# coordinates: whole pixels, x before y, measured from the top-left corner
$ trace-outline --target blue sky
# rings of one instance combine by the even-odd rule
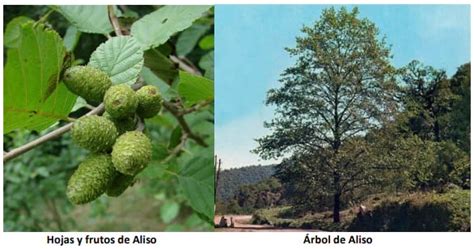
[[[277,87],[280,73],[295,62],[284,50],[285,47],[295,47],[295,37],[301,34],[300,30],[303,25],[311,25],[318,20],[322,10],[330,5],[216,5],[215,50],[216,103],[215,108],[216,128],[216,153],[223,160],[225,168],[236,167],[254,164],[268,164],[276,161],[263,161],[249,151],[257,146],[253,139],[269,133],[263,126],[263,121],[272,119],[273,109],[264,105],[266,93],[270,88]],[[393,64],[397,67],[405,65],[414,58],[426,64],[446,70],[450,77],[462,63],[470,62],[470,9],[468,5],[358,5],[361,17],[366,17],[376,24],[381,34],[386,36],[388,44],[392,44]],[[346,5],[350,9],[355,5]]]

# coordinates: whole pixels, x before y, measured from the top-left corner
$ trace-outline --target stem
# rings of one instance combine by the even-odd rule
[[[177,63],[182,70],[201,76],[202,76],[201,72],[194,67],[189,65],[181,59],[173,55],[170,55],[170,59],[175,63]]]
[[[136,131],[144,132],[142,131],[145,129],[145,125],[143,120],[142,118],[138,118],[137,126],[136,127]]]
[[[114,7],[113,5],[108,5],[108,11],[109,19],[114,29],[116,35],[118,36],[122,36],[123,34],[118,20],[115,14]]]
[[[184,109],[179,113],[182,115],[188,114],[193,112],[198,111],[202,108],[203,108],[210,104],[213,101],[205,100],[207,101],[203,101],[199,103],[198,103],[191,107],[186,109]]]
[[[57,129],[38,138],[26,144],[12,150],[6,153],[4,153],[4,157],[3,159],[4,163],[42,144],[48,141],[56,138],[67,132],[72,128],[73,124],[74,123],[68,123],[68,124]],[[102,113],[104,110],[104,106],[105,105],[101,104],[100,105],[89,112],[85,115],[93,115]]]
[[[42,144],[48,141],[56,138],[60,136],[69,131],[72,127],[74,123],[68,123],[68,124],[38,138],[26,144],[12,150],[8,152],[4,152],[4,157],[3,159],[4,163]],[[85,115],[91,115],[102,114],[105,110],[104,104],[102,102],[100,105],[94,108]],[[141,81],[139,81],[130,87],[135,91],[141,88],[145,84]]]
[[[56,10],[53,9],[51,9],[47,11],[36,23],[42,23],[46,22],[46,21],[50,15],[52,13]]]
[[[183,114],[172,104],[164,100],[163,105],[175,118],[176,118],[182,129],[184,133],[186,133],[189,138],[192,139],[198,144],[204,147],[208,146],[201,137],[193,133],[190,128],[183,116]]]
[[[172,158],[176,156],[183,150],[185,145],[188,138],[188,134],[184,133],[181,137],[180,142],[169,154],[164,160],[160,161],[161,164],[165,164],[169,162]]]

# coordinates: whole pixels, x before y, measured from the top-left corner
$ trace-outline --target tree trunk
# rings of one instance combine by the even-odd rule
[[[438,120],[436,120],[434,124],[434,132],[435,140],[436,142],[440,142],[441,141],[440,126]]]
[[[334,196],[334,200],[333,217],[333,222],[335,223],[339,223],[340,221],[340,198],[341,194],[339,193],[335,193]]]

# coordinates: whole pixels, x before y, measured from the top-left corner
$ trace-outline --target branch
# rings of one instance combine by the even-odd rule
[[[136,128],[136,131],[144,132],[142,131],[145,129],[145,125],[143,119],[139,117],[138,120]]]
[[[176,156],[183,150],[187,140],[188,136],[188,134],[184,133],[183,134],[181,137],[180,142],[169,154],[166,158],[159,162],[162,164],[165,164],[169,162],[172,158]]]
[[[202,108],[203,108],[210,104],[213,101],[205,100],[207,101],[203,101],[199,103],[198,103],[191,107],[190,108],[184,109],[181,112],[180,110],[180,115],[183,115],[188,114],[193,112],[198,111]]]
[[[178,64],[181,69],[190,73],[195,74],[199,76],[202,76],[201,72],[194,67],[189,65],[181,59],[173,55],[170,55],[170,58],[173,62]]]
[[[4,163],[22,154],[27,152],[32,149],[48,141],[56,138],[60,136],[69,131],[72,127],[74,123],[68,123],[68,124],[38,138],[26,144],[5,153],[3,159]],[[100,105],[88,112],[85,116],[91,115],[102,114],[105,110],[104,104],[102,102]],[[135,91],[141,88],[145,84],[141,81],[139,81],[130,87]],[[137,129],[139,129],[141,124],[144,128],[144,123],[139,121]]]
[[[163,106],[176,118],[182,129],[185,134],[191,139],[192,139],[198,144],[204,147],[208,146],[201,137],[192,132],[189,126],[184,118],[182,113],[172,104],[170,102],[164,101]]]
[[[112,25],[117,36],[122,36],[123,34],[118,20],[115,14],[115,12],[113,6],[114,5],[108,5],[108,11],[109,19]]]
[[[57,129],[38,138],[26,144],[12,150],[4,154],[3,159],[4,163],[40,145],[48,141],[56,138],[69,131],[72,127],[74,123],[70,123],[66,125]],[[95,108],[85,115],[90,115],[101,114],[105,110],[103,104],[101,104]]]

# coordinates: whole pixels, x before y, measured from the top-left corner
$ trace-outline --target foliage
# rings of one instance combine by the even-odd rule
[[[470,84],[471,74],[470,76],[471,66],[469,62],[460,66],[457,71],[450,80],[450,84],[451,92],[457,96],[452,106],[451,112],[447,114],[443,124],[445,124],[444,131],[446,138],[452,141],[460,148],[470,154],[470,108]]]
[[[414,195],[401,201],[400,200],[392,201],[387,200],[382,202],[372,210],[357,216],[349,226],[349,231],[470,231],[470,191],[455,189],[443,194],[430,194]]]
[[[71,136],[68,134],[61,138],[53,140],[43,145],[37,149],[31,151],[4,165],[4,227],[4,231],[63,231],[74,225],[74,220],[65,217],[73,208],[66,198],[65,192],[67,181],[73,170],[85,156],[85,151],[72,145]],[[19,146],[39,136],[28,131],[23,131],[17,130],[4,137],[5,143],[5,148],[10,148]]]
[[[430,66],[426,66],[415,60],[399,70],[402,78],[402,89],[401,89],[403,105],[405,108],[406,121],[409,131],[423,139],[431,139],[437,141],[442,139],[442,125],[443,116],[451,110],[452,103],[455,97],[450,88],[450,82],[447,77],[445,72],[441,70],[437,70]]]
[[[15,157],[4,164],[4,205],[4,231],[154,231],[207,230],[211,229],[213,197],[212,191],[214,175],[213,164],[213,82],[207,73],[210,68],[197,66],[205,55],[213,51],[213,46],[202,48],[197,44],[208,35],[213,35],[213,13],[209,6],[177,6],[173,7],[131,6],[27,6],[8,7],[10,15],[6,16],[8,44],[6,48],[5,83],[5,112],[4,149],[9,151],[42,137],[88,112],[92,108],[96,109],[96,103],[88,103],[67,90],[61,82],[63,71],[72,65],[87,64],[101,69],[111,77],[114,84],[139,82],[156,86],[163,95],[165,107],[158,116],[146,120],[146,134],[152,140],[153,152],[152,160],[148,167],[137,176],[134,184],[119,197],[115,198],[103,196],[90,204],[74,206],[66,200],[66,183],[73,171],[86,155],[84,150],[72,144],[68,133],[37,146],[32,150]],[[179,65],[171,60],[175,55],[176,39],[194,23],[206,26],[206,32],[197,34],[191,39],[199,41],[187,46],[187,58],[182,58],[193,70],[185,80],[180,79]],[[165,25],[155,25],[152,33],[139,32],[142,23],[162,21],[169,22]],[[196,95],[188,91],[183,97],[178,90],[183,85],[196,91]],[[166,61],[166,71],[155,66]],[[151,41],[145,45],[149,50],[144,51],[143,39]],[[131,36],[129,32],[136,32],[140,39]],[[111,32],[117,29],[121,30],[114,37]],[[204,101],[202,93],[206,93]],[[114,25],[110,20],[117,21]]]
[[[362,169],[363,165],[356,160],[365,161],[366,152],[362,141],[355,138],[382,123],[386,114],[390,113],[394,106],[391,100],[395,86],[393,82],[393,69],[389,62],[390,52],[384,39],[379,39],[377,27],[370,20],[358,18],[358,8],[348,11],[342,7],[338,12],[333,8],[324,10],[320,20],[311,27],[303,27],[304,36],[296,39],[297,43],[296,48],[286,49],[291,55],[297,57],[296,65],[285,70],[280,80],[282,87],[268,91],[267,104],[276,105],[276,118],[264,125],[274,133],[256,140],[260,144],[255,151],[263,158],[275,158],[292,154],[293,159],[306,164],[304,167],[311,168],[314,173],[298,180],[311,184],[309,192],[317,192],[324,196],[334,196],[334,221],[339,222],[340,196],[362,184],[367,184],[371,176],[370,171]],[[361,147],[359,151],[350,148]],[[353,176],[345,180],[345,176]]]
[[[76,96],[69,92],[61,81],[60,77],[63,68],[67,66],[66,51],[63,45],[61,38],[55,31],[48,28],[42,24],[36,25],[31,21],[25,23],[19,24],[19,33],[16,44],[11,46],[7,51],[7,60],[5,68],[4,81],[5,89],[4,96],[5,100],[4,115],[4,134],[19,128],[41,131],[59,120],[66,120],[67,116],[74,104]],[[19,93],[19,88],[23,91]]]
[[[218,206],[216,208],[216,213],[229,214],[247,214],[252,213],[256,210],[268,207],[271,207],[283,204],[283,198],[282,194],[283,190],[281,184],[276,178],[272,177],[271,178],[264,180],[254,184],[244,185],[240,186],[238,191],[233,198],[228,201],[226,205],[223,205],[218,202]]]
[[[220,172],[219,181],[217,184],[216,197],[218,202],[226,202],[233,198],[238,192],[241,187],[245,185],[257,184],[262,181],[269,179],[274,173],[275,169],[274,165],[268,165],[266,166],[250,166],[238,168],[228,169],[224,170]]]
[[[98,68],[107,73],[114,84],[127,84],[131,85],[136,82],[144,62],[143,53],[138,42],[132,36],[122,36],[120,37],[114,37],[99,46],[92,54],[88,65]]]
[[[365,213],[359,213],[359,206],[351,206],[341,211],[341,223],[332,223],[332,213],[328,211],[318,212],[310,212],[300,215],[295,215],[294,206],[282,206],[260,209],[254,212],[252,219],[252,224],[268,224],[278,227],[301,229],[315,229],[325,231],[342,231],[346,230],[353,231],[470,231],[470,191],[454,187],[447,187],[444,193],[417,192],[411,193],[406,192],[394,194],[383,194],[369,195],[361,202],[366,208]]]

